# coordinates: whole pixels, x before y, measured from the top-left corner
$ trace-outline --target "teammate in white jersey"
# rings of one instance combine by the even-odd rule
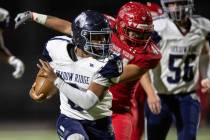
[[[121,59],[115,55],[111,55],[112,59],[106,59],[109,55],[111,44],[111,30],[108,22],[102,14],[89,10],[83,12],[77,16],[72,24],[72,28],[74,34],[72,38],[65,36],[58,36],[51,39],[47,42],[45,49],[43,52],[43,57],[45,61],[40,60],[41,63],[40,68],[44,68],[50,79],[54,82],[60,93],[60,100],[61,104],[60,106],[61,114],[57,122],[57,132],[61,140],[114,140],[114,135],[111,122],[111,111],[112,95],[108,92],[106,90],[111,83],[110,81],[112,77],[116,77],[120,75],[122,71]],[[30,93],[32,98],[36,100],[36,94],[32,86]],[[104,88],[91,89],[91,85],[97,85]],[[54,71],[57,75],[57,76],[52,72]]]
[[[13,75],[14,78],[19,78],[23,75],[24,71],[24,65],[22,61],[14,56],[5,46],[4,42],[3,33],[4,29],[8,27],[9,23],[9,12],[7,10],[0,7],[0,59],[2,59],[4,63],[5,62],[9,64],[15,68],[15,70],[12,75]]]
[[[160,96],[162,109],[160,114],[154,115],[149,109],[147,104],[145,108],[146,122],[146,135],[149,140],[165,140],[169,129],[174,118],[175,119],[176,127],[177,128],[178,140],[195,140],[199,121],[200,105],[199,100],[196,94],[196,86],[198,79],[198,69],[199,59],[202,53],[207,53],[204,47],[207,41],[206,39],[207,35],[210,31],[210,21],[207,19],[200,16],[192,16],[193,4],[193,0],[161,0],[162,7],[167,15],[158,17],[154,20],[154,26],[155,30],[159,36],[154,38],[159,38],[159,44],[162,54],[162,58],[158,67],[151,71],[150,76],[156,92]]]

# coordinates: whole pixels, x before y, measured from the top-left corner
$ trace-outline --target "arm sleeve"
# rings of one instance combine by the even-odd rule
[[[97,102],[98,104],[99,98],[90,90],[84,91],[77,89],[66,83],[61,79],[59,78],[57,78],[54,83],[57,88],[58,88],[62,95],[63,93],[66,97],[79,106],[84,109],[87,110],[94,106]]]

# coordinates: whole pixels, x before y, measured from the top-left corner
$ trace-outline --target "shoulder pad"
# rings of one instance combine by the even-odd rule
[[[58,36],[51,38],[45,45],[45,46],[42,56],[46,57],[48,60],[52,61],[56,60],[57,61],[64,61],[62,62],[69,60],[71,58],[72,61],[76,60],[72,58],[74,58],[72,54],[71,56],[72,49],[67,50],[69,49],[67,48],[73,48],[72,45],[73,47],[72,39],[66,36]],[[70,47],[67,46],[69,45]]]
[[[165,16],[160,16],[156,18],[153,23],[154,23],[154,30],[158,32],[159,32],[163,31],[166,27],[169,19]]]
[[[165,14],[162,15],[158,16],[155,16],[153,19],[153,21],[160,19],[164,19],[169,17]]]
[[[202,16],[198,15],[193,15],[191,18],[193,23],[194,22],[195,22],[195,26],[196,25],[202,29],[207,32],[210,32],[210,20]]]

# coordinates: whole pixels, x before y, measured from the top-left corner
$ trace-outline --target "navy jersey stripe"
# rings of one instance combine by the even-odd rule
[[[46,47],[45,47],[42,53],[42,59],[48,62],[51,62],[52,60],[52,58],[50,56],[48,51]]]

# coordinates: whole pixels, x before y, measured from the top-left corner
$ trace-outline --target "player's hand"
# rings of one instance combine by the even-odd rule
[[[207,79],[203,79],[201,82],[201,87],[202,85],[201,90],[203,93],[207,93],[209,91],[210,87],[210,79],[209,78],[205,78]]]
[[[37,94],[35,91],[35,89],[36,83],[34,83],[31,88],[29,94],[32,99],[36,101],[42,101],[42,99],[44,96],[44,94]]]
[[[15,29],[19,27],[21,25],[27,22],[27,21],[31,21],[33,18],[32,12],[30,11],[26,11],[21,13],[20,13],[16,15],[15,20]]]
[[[44,61],[40,59],[39,60],[40,64],[37,64],[37,67],[45,72],[42,73],[44,74],[40,76],[42,76],[48,78],[49,81],[54,82],[57,77],[57,75],[55,74],[53,69],[48,62]]]
[[[159,96],[156,94],[152,94],[147,97],[147,102],[151,112],[155,114],[159,114],[161,110],[161,104]]]
[[[122,74],[123,70],[123,65],[122,60],[120,54],[116,54],[114,53],[110,55],[109,58],[109,59],[105,66],[104,66],[100,69],[98,73],[99,73],[105,78],[112,80],[112,82],[116,83],[113,81],[116,80],[116,77],[118,80],[118,77]]]
[[[8,61],[8,63],[14,67],[15,69],[15,70],[12,74],[14,78],[18,79],[19,78],[23,75],[25,68],[25,67],[22,61],[14,56],[11,56]]]

